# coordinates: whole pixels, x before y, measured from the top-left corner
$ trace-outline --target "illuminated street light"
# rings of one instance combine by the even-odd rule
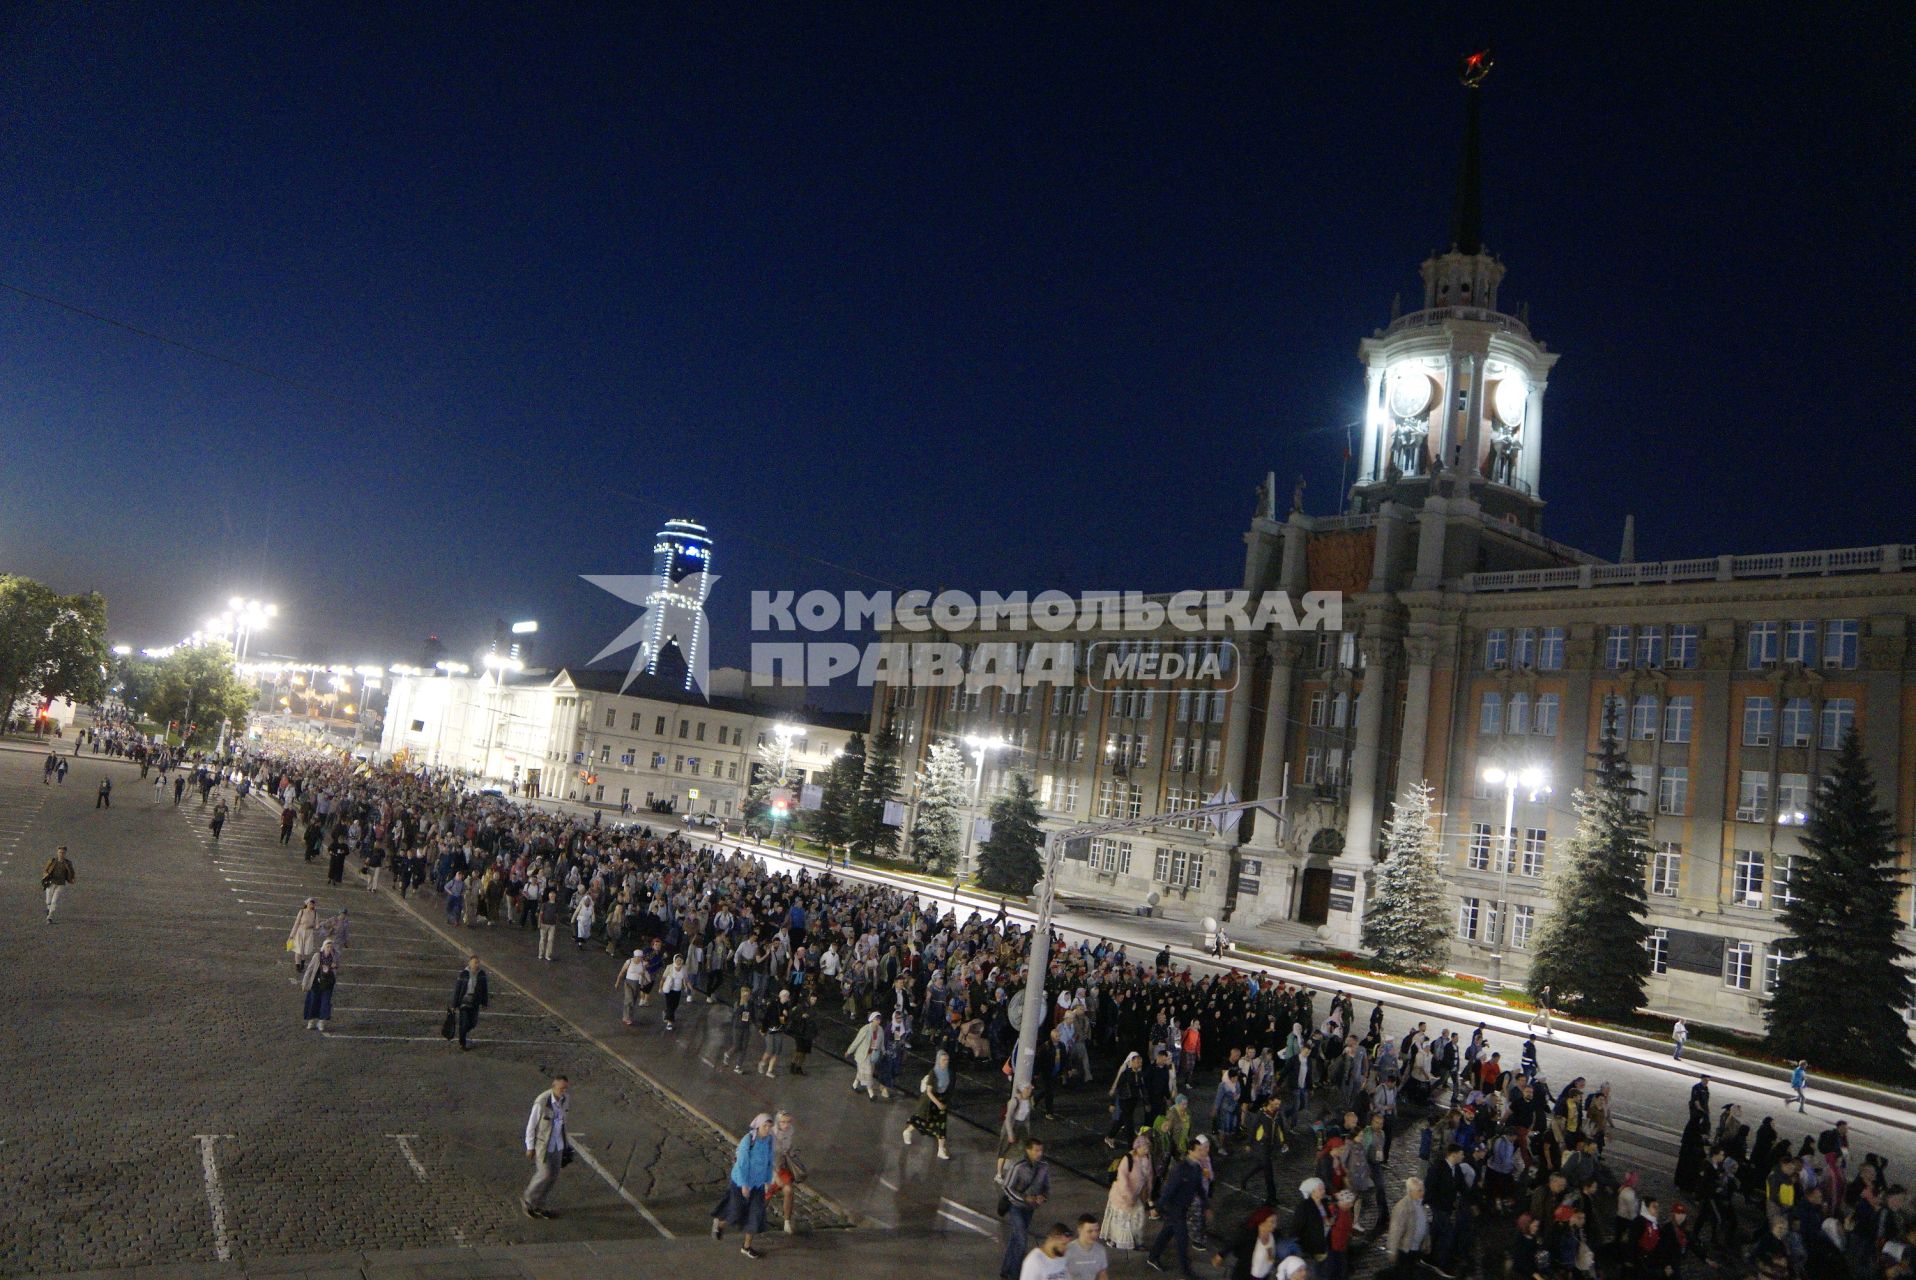
[[[1493,946],[1485,988],[1486,994],[1497,995],[1503,990],[1502,974],[1504,938],[1509,929],[1508,887],[1510,870],[1515,858],[1514,831],[1514,805],[1518,789],[1525,790],[1532,802],[1548,792],[1547,775],[1541,768],[1531,766],[1516,770],[1492,764],[1483,768],[1480,775],[1483,781],[1493,786],[1503,786],[1506,793],[1503,850]]]
[[[112,647],[111,651],[115,656],[124,657],[130,656],[133,652],[132,646],[124,644],[120,644]]]

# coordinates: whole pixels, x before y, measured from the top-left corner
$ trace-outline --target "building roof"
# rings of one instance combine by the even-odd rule
[[[792,709],[725,695],[710,695],[681,687],[680,683],[640,672],[626,687],[627,673],[623,670],[598,670],[565,666],[552,676],[552,684],[569,679],[573,686],[584,691],[633,697],[692,707],[794,722],[822,728],[862,731],[869,727],[869,717],[865,713],[828,711],[811,708]]]

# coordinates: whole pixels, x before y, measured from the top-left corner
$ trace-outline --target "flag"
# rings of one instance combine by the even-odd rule
[[[1226,813],[1209,815],[1208,821],[1218,832],[1223,833],[1233,830],[1241,817],[1241,812],[1234,810]],[[1207,799],[1206,805],[1230,804],[1237,803],[1238,797],[1227,785]]]
[[[905,815],[905,807],[901,801],[889,800],[885,802],[882,821],[885,826],[902,826]]]

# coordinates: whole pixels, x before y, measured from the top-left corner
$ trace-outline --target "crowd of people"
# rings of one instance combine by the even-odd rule
[[[1779,1280],[1903,1280],[1916,1253],[1906,1195],[1875,1156],[1852,1162],[1841,1124],[1794,1148],[1766,1117],[1754,1135],[1732,1107],[1711,1118],[1707,1077],[1699,1079],[1674,1183],[1685,1201],[1658,1197],[1604,1156],[1615,1123],[1608,1084],[1547,1079],[1533,1038],[1497,1047],[1485,1028],[1386,1027],[1386,1011],[1240,969],[1200,973],[1102,939],[1053,937],[1033,1087],[1003,1108],[997,1166],[1006,1277],[1063,1275],[1097,1251],[1144,1250],[1151,1265],[1192,1275],[1205,1253],[1237,1275],[1345,1280],[1354,1248],[1381,1249],[1400,1277],[1421,1266],[1438,1274],[1664,1280],[1691,1266]],[[909,891],[831,874],[781,871],[736,847],[528,807],[445,779],[326,756],[247,752],[199,772],[260,793],[279,808],[282,843],[299,828],[309,861],[325,853],[334,884],[354,865],[375,891],[389,869],[394,892],[436,894],[449,925],[526,930],[548,962],[565,942],[611,953],[626,1021],[657,1001],[671,1031],[686,1000],[728,1005],[720,1070],[802,1074],[833,1009],[857,1030],[841,1048],[867,1098],[913,1102],[899,1141],[926,1138],[943,1157],[960,1070],[1009,1075],[1029,935],[1005,913],[941,911]],[[1102,1214],[1036,1231],[1049,1189],[1044,1133],[1071,1095],[1099,1099],[1108,1184]],[[733,1170],[764,1179],[715,1213],[715,1230],[762,1227],[765,1193],[798,1181],[789,1162],[764,1170],[753,1124]],[[325,1025],[329,926],[314,916],[289,938],[311,1025]],[[1239,1170],[1254,1209],[1218,1222],[1225,1162]],[[1415,1142],[1418,1177],[1393,1178],[1392,1154]],[[1297,1185],[1279,1174],[1309,1157],[1310,1175]]]

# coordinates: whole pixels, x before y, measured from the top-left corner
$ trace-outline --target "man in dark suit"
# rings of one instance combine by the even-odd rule
[[[469,1049],[468,1037],[477,1024],[480,1009],[487,1005],[489,998],[487,975],[477,954],[473,954],[456,978],[452,999],[452,1009],[456,1019],[457,1040],[460,1050]]]

